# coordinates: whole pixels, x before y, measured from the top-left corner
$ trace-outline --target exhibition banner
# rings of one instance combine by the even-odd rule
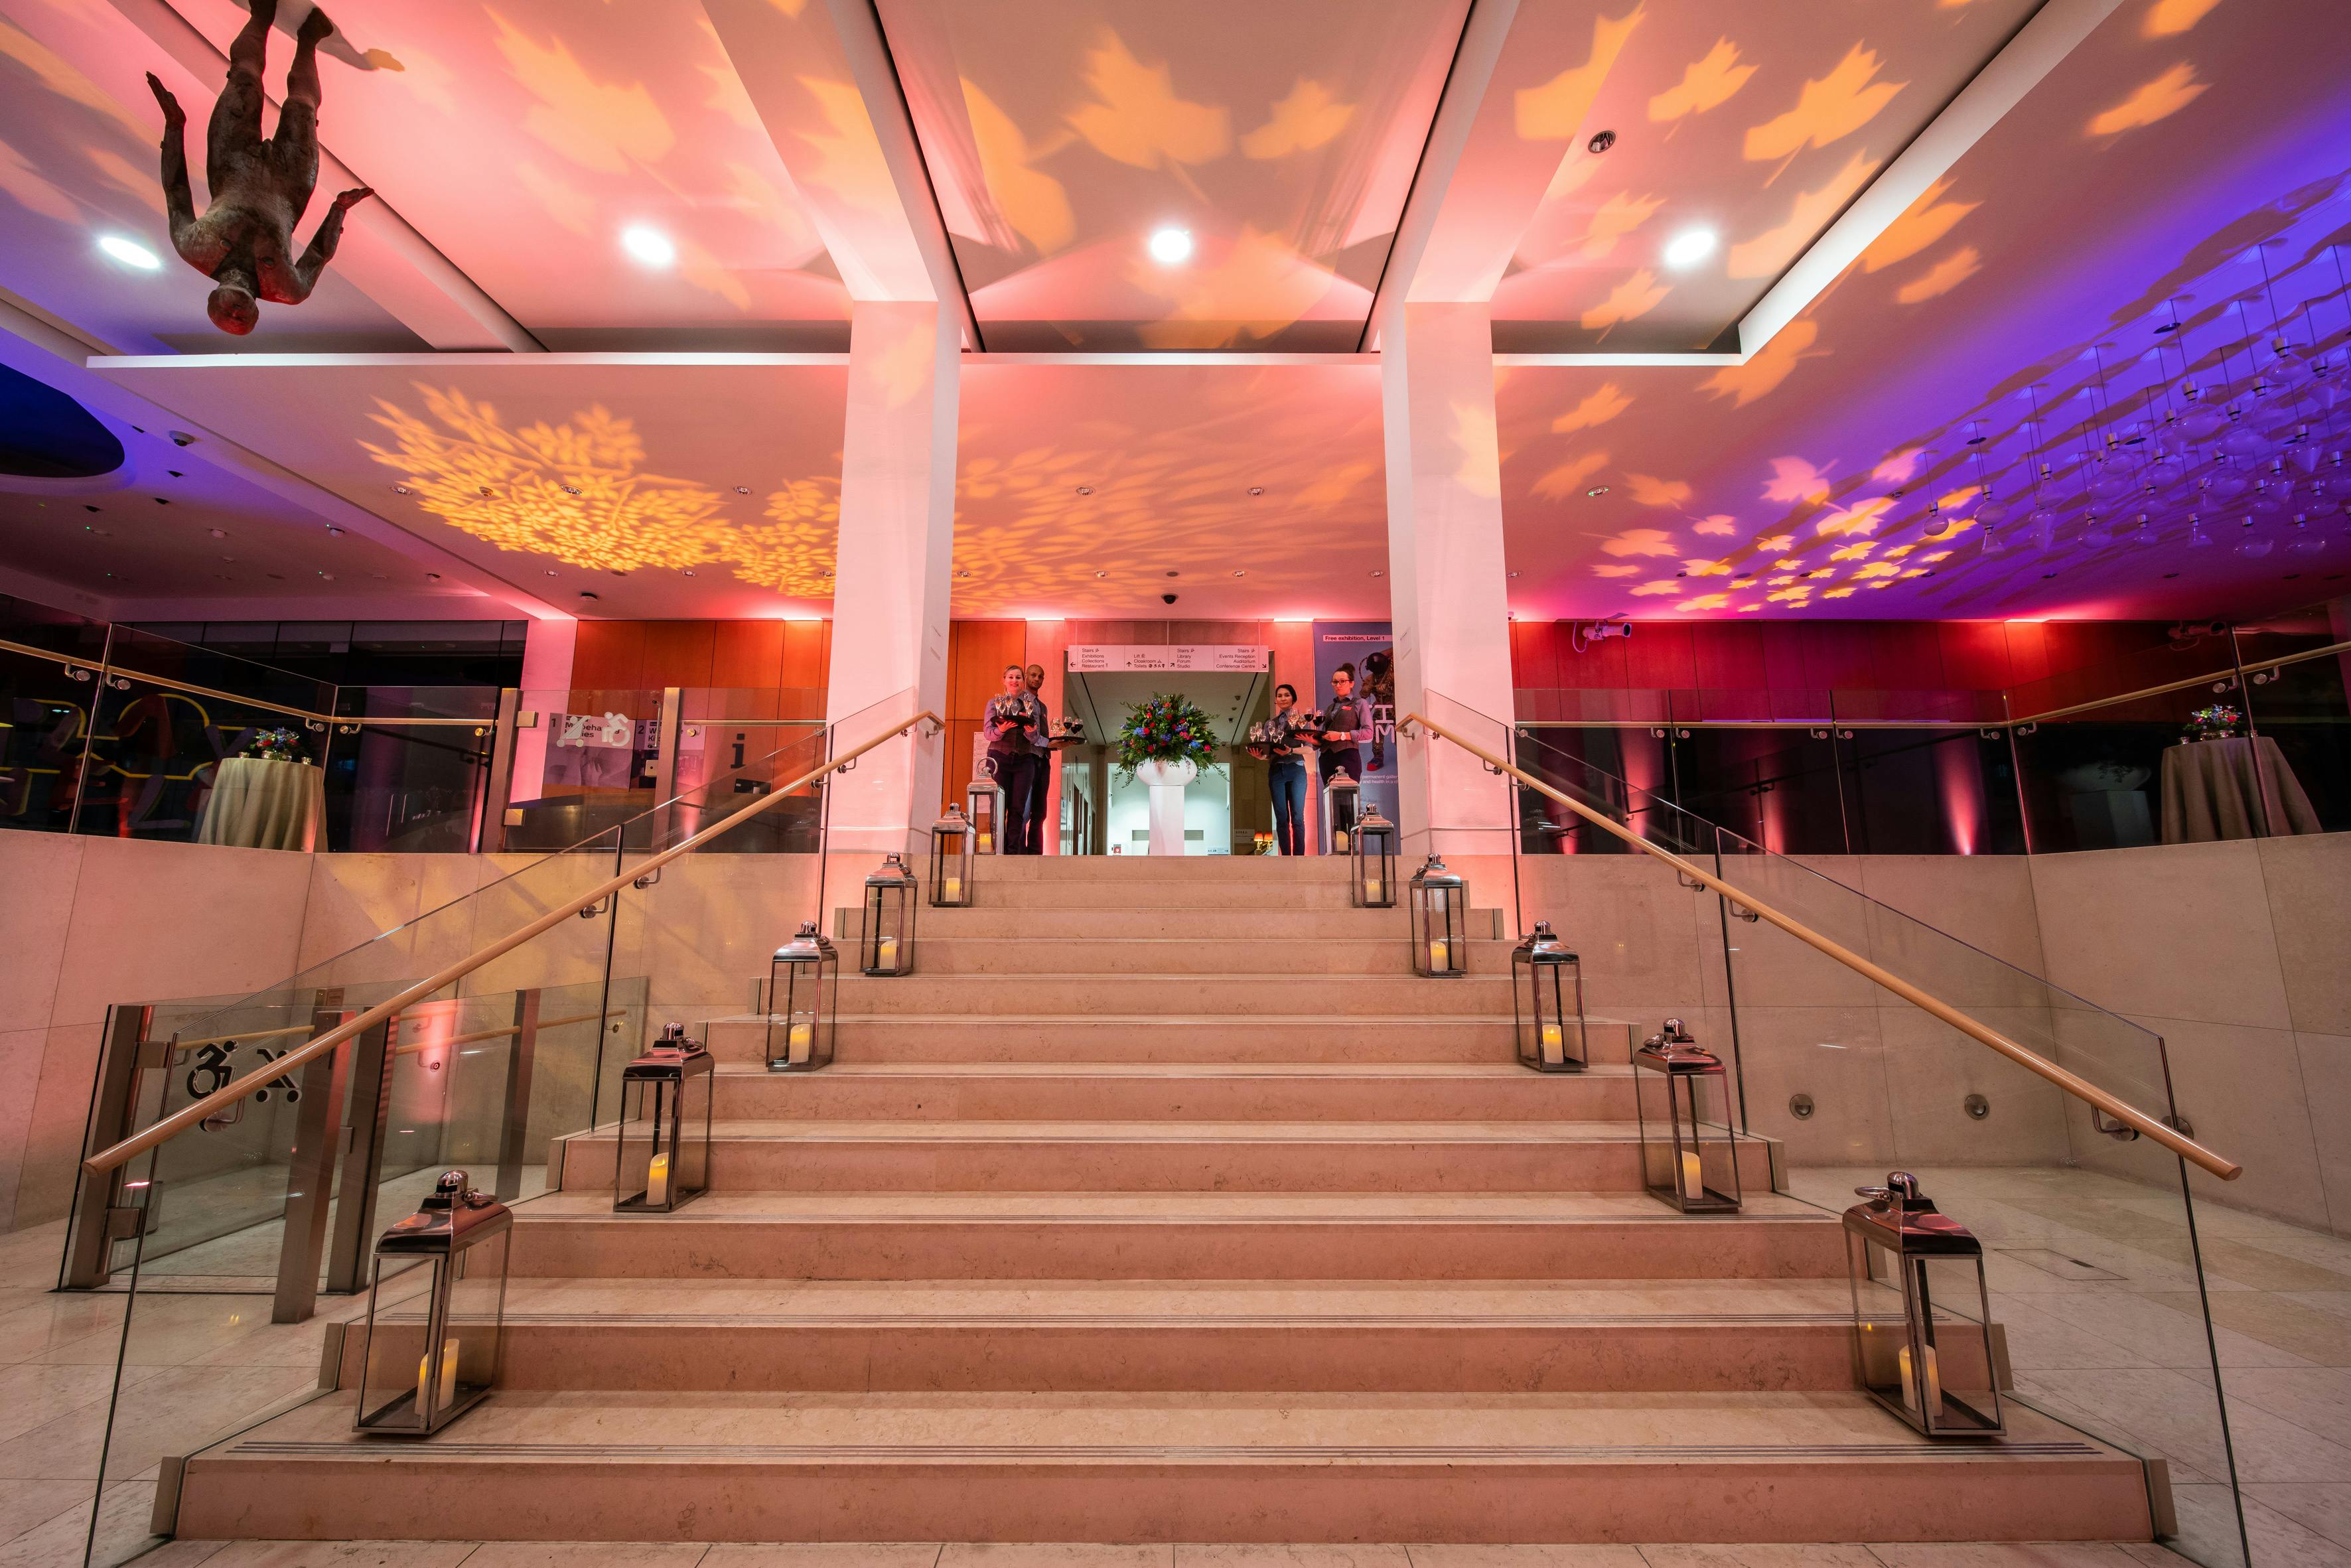
[[[1353,664],[1356,671],[1356,695],[1371,705],[1375,737],[1364,753],[1363,800],[1366,805],[1376,804],[1381,813],[1392,821],[1401,820],[1395,722],[1394,638],[1391,623],[1384,622],[1316,622],[1314,625],[1315,691],[1301,694],[1301,706],[1320,713],[1332,704],[1331,674],[1342,664]]]

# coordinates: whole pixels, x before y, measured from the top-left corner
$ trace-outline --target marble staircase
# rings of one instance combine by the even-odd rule
[[[562,1188],[517,1209],[505,1381],[497,1395],[429,1443],[359,1443],[349,1432],[359,1345],[343,1344],[340,1388],[185,1460],[180,1533],[217,1538],[696,1541],[1785,1542],[2147,1539],[2152,1516],[2138,1460],[2020,1406],[2001,1442],[1930,1446],[1854,1390],[1835,1219],[1774,1191],[1771,1147],[1742,1148],[1750,1202],[1737,1216],[1680,1217],[1640,1192],[1629,1061],[1633,1020],[1593,1020],[1588,1073],[1541,1076],[1514,1064],[1500,918],[1481,911],[1468,978],[1411,977],[1400,911],[1352,911],[1338,862],[992,860],[975,910],[923,912],[914,977],[843,979],[838,1061],[820,1074],[768,1074],[756,1020],[717,1020],[714,1190],[670,1217],[613,1216],[610,1132],[569,1138],[551,1162]]]

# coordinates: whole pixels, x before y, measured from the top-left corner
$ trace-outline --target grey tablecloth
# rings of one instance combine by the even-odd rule
[[[2274,740],[2265,736],[2181,743],[2163,752],[2161,771],[2162,842],[2195,842],[2320,832],[2322,828],[2309,800]]]
[[[261,848],[308,851],[318,848],[323,820],[323,783],[321,768],[307,764],[238,757],[221,762],[197,831],[199,842]]]

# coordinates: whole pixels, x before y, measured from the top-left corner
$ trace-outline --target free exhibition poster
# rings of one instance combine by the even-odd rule
[[[1301,706],[1319,713],[1332,703],[1330,674],[1342,664],[1353,664],[1357,671],[1356,695],[1373,705],[1374,738],[1364,753],[1363,805],[1376,804],[1382,815],[1392,821],[1401,820],[1395,721],[1394,640],[1391,624],[1384,622],[1316,622],[1314,627],[1315,691],[1301,694]]]

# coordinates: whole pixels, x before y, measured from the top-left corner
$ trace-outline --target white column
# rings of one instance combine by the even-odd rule
[[[1395,638],[1397,716],[1419,711],[1500,755],[1514,716],[1489,310],[1485,303],[1405,303],[1392,312],[1381,340],[1392,618]],[[1399,743],[1402,843],[1410,853],[1508,853],[1511,795],[1476,758],[1450,744],[1419,739]]]
[[[860,301],[853,304],[827,712],[840,747],[854,746],[913,712],[926,708],[944,716],[959,377],[959,325],[953,308],[936,302]],[[938,747],[900,743],[870,753],[852,771],[833,779],[831,843],[834,849],[887,851],[908,847],[908,831],[935,820],[940,790]]]

